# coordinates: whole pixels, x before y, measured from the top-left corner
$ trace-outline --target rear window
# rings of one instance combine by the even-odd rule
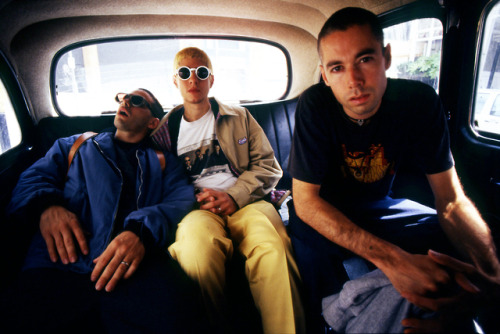
[[[202,49],[211,57],[215,81],[209,94],[227,103],[236,104],[248,102],[269,101],[280,99],[286,94],[289,85],[288,56],[281,48],[273,44],[255,41],[224,39],[201,39],[181,38],[169,39],[156,39],[119,40],[102,42],[63,50],[55,59],[53,74],[53,98],[59,112],[68,116],[87,115],[96,115],[116,112],[114,97],[117,92],[126,92],[139,88],[146,88],[156,96],[165,109],[170,109],[183,102],[180,94],[173,83],[173,58],[178,51],[191,45]]]

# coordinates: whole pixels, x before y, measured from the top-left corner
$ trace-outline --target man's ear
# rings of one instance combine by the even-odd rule
[[[210,82],[210,87],[211,89],[214,83],[214,76],[212,73],[209,78]]]
[[[383,50],[385,62],[385,69],[388,70],[391,65],[392,59],[391,50],[391,46],[389,42]]]
[[[174,74],[172,78],[173,80],[174,85],[178,88],[179,88],[177,82],[177,78],[175,74]]]
[[[152,117],[148,124],[148,129],[149,129],[153,130],[157,128],[160,122],[160,120],[158,118],[154,117]]]
[[[330,86],[326,75],[325,76],[325,71],[323,65],[320,65],[321,75],[325,84],[328,86]]]

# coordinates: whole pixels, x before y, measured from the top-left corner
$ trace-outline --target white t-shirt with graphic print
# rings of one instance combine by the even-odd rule
[[[188,122],[182,117],[180,125],[177,147],[177,153],[180,159],[184,162],[184,167],[191,178],[196,189],[209,188],[221,191],[225,190],[232,186],[236,182],[237,178],[231,171],[227,160],[219,145],[215,130],[215,118],[211,108],[204,116],[199,119],[192,122]]]

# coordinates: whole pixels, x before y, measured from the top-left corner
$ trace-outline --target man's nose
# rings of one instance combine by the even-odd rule
[[[196,74],[196,69],[191,69],[191,74],[189,80],[191,82],[196,82],[200,81]]]
[[[128,96],[126,96],[122,99],[121,104],[122,104],[126,107],[130,107],[130,97]]]
[[[358,67],[358,66],[355,65],[350,67],[347,70],[347,77],[349,88],[353,88],[358,87],[363,84],[363,75],[361,71]]]

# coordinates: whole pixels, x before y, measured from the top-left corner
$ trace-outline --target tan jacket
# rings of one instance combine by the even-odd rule
[[[238,177],[236,183],[226,191],[235,201],[240,208],[262,198],[274,189],[283,174],[272,148],[263,130],[247,109],[242,107],[225,105],[211,97],[210,101],[216,120],[216,134],[222,150],[231,165],[232,170]],[[163,117],[158,127],[152,134],[153,140],[163,149],[177,154],[177,139],[181,118],[184,110],[182,105],[175,108]]]

